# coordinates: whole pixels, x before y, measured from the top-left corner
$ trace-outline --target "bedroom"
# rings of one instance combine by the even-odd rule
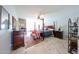
[[[44,5],[46,6],[42,5],[9,5],[11,6],[7,5],[2,6],[12,15],[10,16],[13,16],[11,20],[10,18],[10,27],[11,33],[12,31],[15,35],[11,35],[14,37],[14,36],[19,39],[22,39],[18,37],[15,36],[17,35],[15,34],[20,35],[16,33],[19,33],[19,31],[23,31],[26,33],[22,33],[24,37],[24,43],[25,44],[21,45],[25,47],[21,47],[16,50],[13,51],[12,49],[12,52],[11,51],[11,47],[10,50],[9,49],[10,53],[24,53],[26,54],[31,53],[31,54],[36,53],[41,54],[39,53],[44,54],[46,53],[47,54],[53,53],[51,54],[55,53],[53,54],[64,54],[68,53],[69,55],[68,50],[68,39],[67,41],[68,37],[68,21],[70,17],[74,22],[76,18],[77,19],[79,16],[78,11],[79,13],[79,6],[69,5],[65,6],[65,5],[60,6],[62,5]],[[12,23],[13,21],[14,23],[14,24]],[[22,43],[21,42],[19,43],[18,44]],[[19,48],[20,44],[19,46],[17,45]],[[17,48],[16,46],[15,50],[16,48]],[[23,40],[22,42],[23,43]]]

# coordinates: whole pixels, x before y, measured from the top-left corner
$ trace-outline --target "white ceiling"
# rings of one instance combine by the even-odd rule
[[[33,16],[38,16],[36,15],[43,14],[44,15],[52,13],[52,14],[56,12],[63,11],[61,10],[67,9],[71,7],[77,7],[75,6],[70,6],[66,5],[68,6],[62,5],[15,5],[15,7],[14,5],[17,16],[21,18],[25,18]]]

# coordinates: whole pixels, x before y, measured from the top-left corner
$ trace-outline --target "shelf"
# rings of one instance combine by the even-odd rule
[[[68,52],[69,52],[73,54],[77,54],[78,50],[77,48],[79,47],[77,46],[78,44],[77,40],[78,42],[78,19],[77,21],[72,23],[71,19],[69,19],[68,24]]]
[[[69,32],[69,34],[75,34],[70,32]],[[78,32],[75,32],[76,35]]]
[[[79,38],[77,38],[71,37],[73,38],[69,38],[69,40],[77,40]]]
[[[77,26],[68,26],[71,27],[79,27]]]

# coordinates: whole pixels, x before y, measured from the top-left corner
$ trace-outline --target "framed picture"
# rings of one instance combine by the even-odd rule
[[[17,22],[15,17],[13,15],[12,17],[12,29],[15,30],[16,30],[16,22]]]
[[[9,28],[10,16],[10,15],[6,10],[6,9],[1,6],[0,7],[0,18],[1,16],[0,21],[0,29],[3,30],[8,30]]]

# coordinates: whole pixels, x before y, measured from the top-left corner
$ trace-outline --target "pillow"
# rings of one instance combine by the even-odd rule
[[[48,28],[46,27],[44,27],[44,30],[48,30]]]

